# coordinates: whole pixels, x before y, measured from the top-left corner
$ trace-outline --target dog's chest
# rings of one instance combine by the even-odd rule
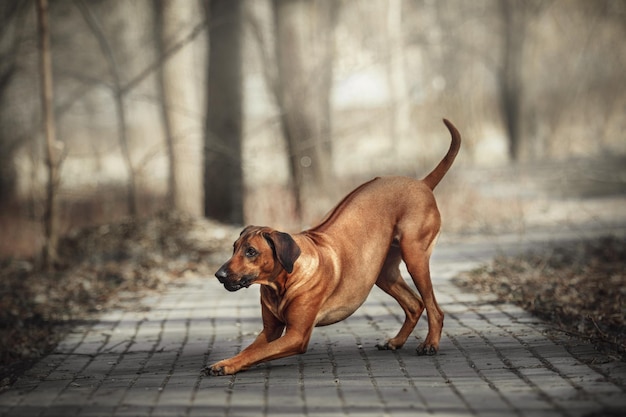
[[[261,294],[261,301],[264,306],[268,309],[271,314],[281,322],[285,323],[285,319],[283,314],[284,310],[284,305],[285,303],[283,297],[282,297],[274,291],[270,289],[263,288]]]

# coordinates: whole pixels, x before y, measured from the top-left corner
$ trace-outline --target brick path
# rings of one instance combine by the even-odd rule
[[[611,416],[624,415],[626,408],[625,381],[626,363],[609,360],[584,342],[571,341],[515,306],[491,304],[487,298],[460,292],[449,280],[459,271],[468,269],[493,256],[495,246],[467,243],[440,245],[432,261],[436,293],[446,316],[440,354],[432,357],[417,357],[414,350],[419,341],[411,339],[402,351],[378,351],[374,345],[395,334],[403,318],[399,306],[389,297],[376,288],[364,306],[345,322],[315,330],[307,353],[261,365],[232,377],[204,377],[199,371],[204,365],[232,355],[252,341],[261,324],[257,287],[229,294],[212,278],[192,279],[160,295],[151,295],[124,308],[104,313],[97,322],[79,325],[52,354],[42,360],[8,391],[0,395],[0,416],[302,416],[412,416],[426,414],[438,416]],[[414,332],[418,337],[426,334],[424,318]]]

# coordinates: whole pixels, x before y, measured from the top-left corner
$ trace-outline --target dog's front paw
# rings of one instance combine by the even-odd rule
[[[212,365],[205,367],[202,372],[207,376],[221,376],[230,375],[236,373],[236,371],[233,367],[225,365],[221,361]]]
[[[203,368],[202,373],[206,376],[222,376],[226,375],[221,367],[207,366]]]

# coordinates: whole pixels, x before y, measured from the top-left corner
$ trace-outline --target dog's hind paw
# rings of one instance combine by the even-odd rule
[[[435,346],[431,345],[420,344],[416,350],[418,356],[432,356],[436,354],[438,350]]]
[[[399,349],[403,347],[401,345],[397,346],[389,341],[387,341],[383,344],[376,344],[377,349],[380,350],[389,350],[394,351]]]

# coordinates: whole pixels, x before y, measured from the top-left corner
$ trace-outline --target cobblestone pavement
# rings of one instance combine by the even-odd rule
[[[307,353],[263,364],[234,376],[204,377],[199,370],[207,364],[232,355],[250,343],[261,327],[257,287],[229,294],[212,277],[190,279],[162,294],[150,294],[139,302],[104,313],[97,322],[79,324],[51,354],[40,361],[8,391],[0,395],[0,416],[302,416],[411,416],[422,415],[449,416],[623,416],[626,409],[625,381],[626,364],[603,356],[585,342],[571,340],[513,305],[490,303],[490,298],[462,292],[449,281],[455,275],[489,259],[500,248],[515,249],[515,242],[441,244],[431,262],[437,297],[446,315],[440,354],[430,357],[417,357],[414,350],[419,340],[410,340],[404,349],[394,352],[377,350],[374,345],[395,334],[403,319],[400,307],[389,297],[376,288],[362,308],[344,322],[315,330]],[[414,332],[418,339],[426,334],[424,317]]]

